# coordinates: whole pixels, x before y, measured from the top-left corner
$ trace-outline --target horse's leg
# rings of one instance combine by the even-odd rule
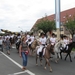
[[[42,66],[42,58],[39,58],[41,66]]]
[[[59,53],[55,53],[57,54],[57,59],[55,61],[57,64],[60,57],[60,54]]]
[[[69,52],[70,63],[71,62],[72,62],[71,56]]]
[[[66,59],[69,54],[68,52],[65,58],[66,61]]]
[[[52,69],[49,62],[49,59],[46,58],[46,61],[49,67],[50,71],[51,73],[52,71]],[[46,67],[46,66],[45,65],[45,67]]]
[[[37,61],[39,57],[36,53],[36,66],[37,64],[38,66]]]
[[[32,51],[32,56],[34,56],[33,49]]]
[[[46,69],[47,62],[46,60],[44,69]]]
[[[62,52],[60,52],[60,56],[62,60]]]
[[[65,61],[68,55],[69,55],[70,61],[71,63],[72,61],[70,53],[67,53],[66,58],[65,56]]]

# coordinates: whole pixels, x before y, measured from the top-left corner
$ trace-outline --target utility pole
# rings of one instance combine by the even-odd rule
[[[56,14],[55,18],[56,22],[57,34],[57,38],[59,41],[60,37],[60,0],[55,0],[55,16]]]

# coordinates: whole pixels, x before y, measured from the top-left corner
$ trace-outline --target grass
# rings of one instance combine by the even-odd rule
[[[73,48],[72,51],[75,51],[75,48]]]

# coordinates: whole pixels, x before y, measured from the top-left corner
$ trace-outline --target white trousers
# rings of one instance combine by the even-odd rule
[[[40,45],[40,46],[37,50],[37,54],[38,56],[40,51],[41,53],[44,46]],[[43,56],[45,53],[45,48],[43,51]]]
[[[65,47],[67,51],[68,50],[68,46],[65,44],[64,45],[64,49]]]

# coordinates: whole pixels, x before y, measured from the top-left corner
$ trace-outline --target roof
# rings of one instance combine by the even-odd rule
[[[71,17],[75,16],[75,7],[61,12],[60,13],[60,20],[61,22],[65,22],[67,14],[70,18]],[[54,20],[55,20],[55,14],[51,14],[53,15],[46,16],[47,19],[51,21]],[[40,20],[44,18],[45,20],[45,17],[38,19],[33,26],[32,29],[36,26],[34,25],[37,24]]]

